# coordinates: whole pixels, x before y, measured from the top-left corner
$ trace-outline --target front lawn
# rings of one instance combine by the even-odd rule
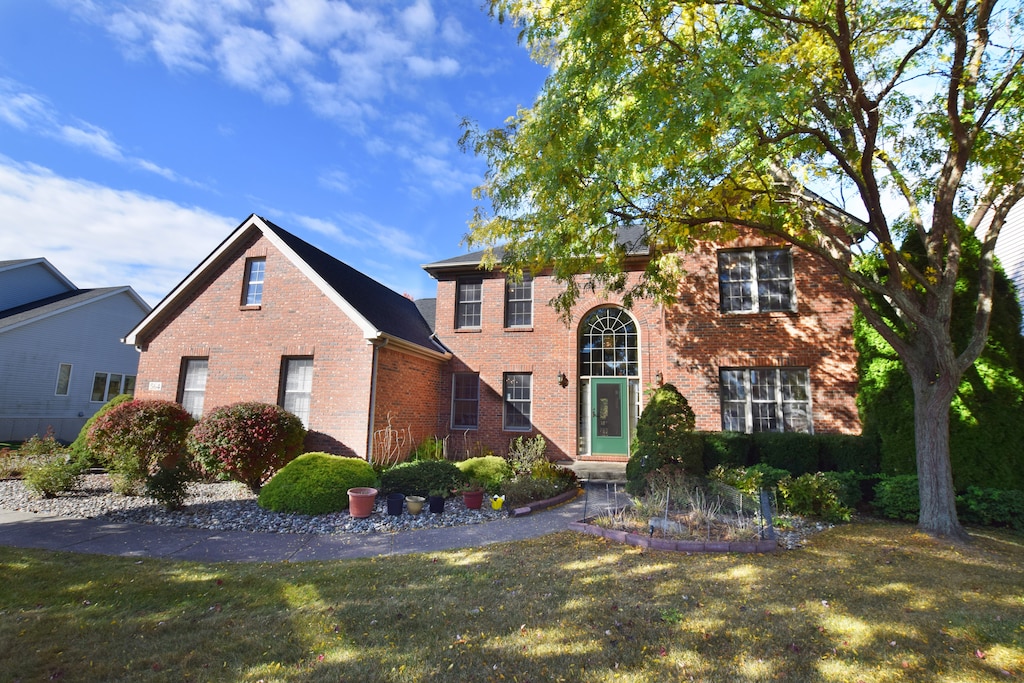
[[[201,564],[0,548],[0,680],[133,681],[678,681],[975,681],[1020,680],[1024,673],[1024,538],[1006,532],[978,531],[970,548],[947,546],[900,524],[855,522],[815,535],[804,550],[766,555],[690,555],[646,551],[568,532],[528,541],[453,552],[338,562],[287,564]]]

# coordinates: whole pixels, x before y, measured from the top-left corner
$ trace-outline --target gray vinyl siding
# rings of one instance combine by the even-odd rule
[[[34,264],[0,270],[0,311],[12,308],[72,290],[49,270],[42,262]]]
[[[42,434],[52,424],[58,438],[67,441],[73,440],[84,422],[103,404],[90,401],[94,374],[98,372],[137,375],[139,354],[134,348],[119,341],[148,313],[129,293],[124,291],[0,333],[0,440],[20,440],[37,433]],[[73,367],[67,397],[54,394],[60,363],[71,363]]]
[[[1018,299],[1024,307],[1024,202],[1020,202],[1011,210],[1001,231],[997,242],[996,253],[1007,274],[1014,281],[1017,291]]]

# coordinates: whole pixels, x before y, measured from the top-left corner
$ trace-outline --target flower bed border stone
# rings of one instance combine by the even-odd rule
[[[650,537],[621,530],[609,529],[589,523],[589,519],[570,523],[568,528],[585,534],[598,536],[629,545],[657,550],[692,553],[770,553],[778,550],[777,540],[769,539],[754,541],[710,541],[706,542],[687,540],[676,540]]]

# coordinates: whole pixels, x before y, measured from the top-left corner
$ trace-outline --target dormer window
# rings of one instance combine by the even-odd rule
[[[262,257],[260,258],[251,258],[246,261],[245,284],[243,295],[243,306],[260,306],[262,302],[262,298],[266,264],[266,259]]]

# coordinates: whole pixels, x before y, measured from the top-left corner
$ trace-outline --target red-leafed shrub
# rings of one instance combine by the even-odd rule
[[[189,451],[207,475],[224,474],[247,485],[252,491],[258,493],[263,484],[277,471],[302,453],[306,431],[298,417],[275,405],[256,402],[242,402],[218,408],[201,418],[189,434],[187,442]]]
[[[111,474],[115,491],[137,495],[148,478],[158,473],[161,468],[176,469],[187,454],[185,445],[187,436],[196,421],[178,404],[170,401],[154,400],[132,400],[121,403],[99,416],[88,430],[88,449],[98,457]]]

